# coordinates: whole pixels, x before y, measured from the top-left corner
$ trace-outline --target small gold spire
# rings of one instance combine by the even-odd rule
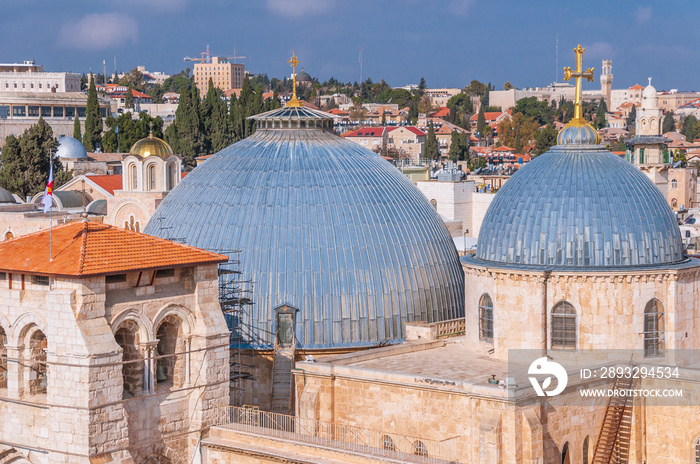
[[[582,56],[585,50],[580,44],[573,50],[576,54],[576,71],[572,72],[570,67],[565,67],[564,70],[565,74],[563,79],[568,82],[572,77],[576,79],[575,100],[575,110],[574,117],[571,122],[575,124],[585,124],[582,114],[581,102],[582,88],[582,78],[586,78],[589,82],[593,82],[593,77],[594,68],[589,67],[587,71],[583,71],[582,66]]]
[[[286,105],[288,107],[301,107],[304,105],[297,99],[296,88],[296,73],[295,69],[301,62],[295,57],[295,51],[293,51],[293,55],[289,61],[290,64],[293,69],[293,96]]]

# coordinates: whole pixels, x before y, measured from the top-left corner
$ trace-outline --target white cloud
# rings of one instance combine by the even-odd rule
[[[310,15],[316,15],[325,14],[331,11],[334,1],[332,0],[267,0],[266,5],[268,11],[273,14],[288,17],[300,17]]]
[[[65,23],[61,29],[59,39],[64,46],[86,50],[99,50],[122,45],[130,42],[137,43],[138,29],[137,22],[128,15],[119,13],[106,13],[104,14],[89,14],[76,21]]]
[[[476,0],[452,0],[447,7],[449,13],[462,16],[465,16],[476,2]]]
[[[641,7],[641,6],[636,9],[635,16],[637,23],[644,24],[650,21],[652,17],[652,7]]]
[[[614,57],[614,52],[612,47],[609,43],[605,42],[597,42],[590,45],[583,47],[586,49],[586,53],[584,55],[584,61],[586,58],[597,59],[610,59]]]

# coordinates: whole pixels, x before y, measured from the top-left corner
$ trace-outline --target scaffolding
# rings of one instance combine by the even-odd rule
[[[244,402],[245,382],[254,382],[254,355],[253,348],[255,341],[254,325],[250,323],[253,304],[253,281],[243,279],[240,267],[239,251],[217,250],[217,252],[228,255],[230,261],[219,264],[219,301],[230,332],[230,381],[231,399],[232,405],[241,406],[246,403]],[[252,383],[248,390],[252,392]]]

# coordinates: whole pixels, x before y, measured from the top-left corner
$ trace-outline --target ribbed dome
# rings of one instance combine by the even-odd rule
[[[159,138],[155,137],[150,133],[149,136],[134,143],[129,153],[131,155],[137,155],[143,158],[150,156],[157,156],[163,158],[173,155],[173,150],[166,142]]]
[[[641,171],[628,162],[598,146],[555,146],[549,151],[525,165],[500,189],[486,214],[479,235],[476,258],[487,261],[511,264],[575,267],[615,267],[669,264],[684,260],[681,235],[673,214],[659,190]]]
[[[332,116],[305,108],[281,108],[254,118],[259,128],[254,135],[219,152],[187,175],[159,206],[146,230],[148,234],[185,239],[186,244],[216,251],[239,250],[243,275],[254,281],[254,307],[244,318],[243,325],[251,323],[258,338],[253,346],[272,346],[276,329],[274,308],[284,304],[297,308],[296,340],[304,348],[328,348],[348,346],[369,346],[382,341],[397,341],[404,338],[404,322],[416,320],[439,321],[463,316],[464,277],[451,236],[430,203],[406,177],[377,154],[319,127],[328,127]]]
[[[84,159],[88,158],[86,149],[80,141],[72,137],[66,137],[58,138],[58,147],[56,153],[56,157],[60,158],[79,159]]]

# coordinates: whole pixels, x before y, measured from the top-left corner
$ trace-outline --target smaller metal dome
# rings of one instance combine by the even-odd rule
[[[311,76],[302,69],[302,71],[296,74],[296,81],[299,82],[311,82],[312,79]]]
[[[61,137],[58,141],[58,148],[56,154],[57,158],[76,159],[87,159],[87,151],[81,142],[75,138],[65,136],[67,137]]]
[[[166,142],[159,138],[154,137],[152,133],[149,136],[138,141],[132,146],[129,154],[140,156],[141,158],[145,158],[149,156],[157,156],[162,158],[166,158],[174,154],[172,148]]]
[[[0,188],[0,204],[14,204],[17,202],[16,201],[12,194],[8,191],[6,189]]]

